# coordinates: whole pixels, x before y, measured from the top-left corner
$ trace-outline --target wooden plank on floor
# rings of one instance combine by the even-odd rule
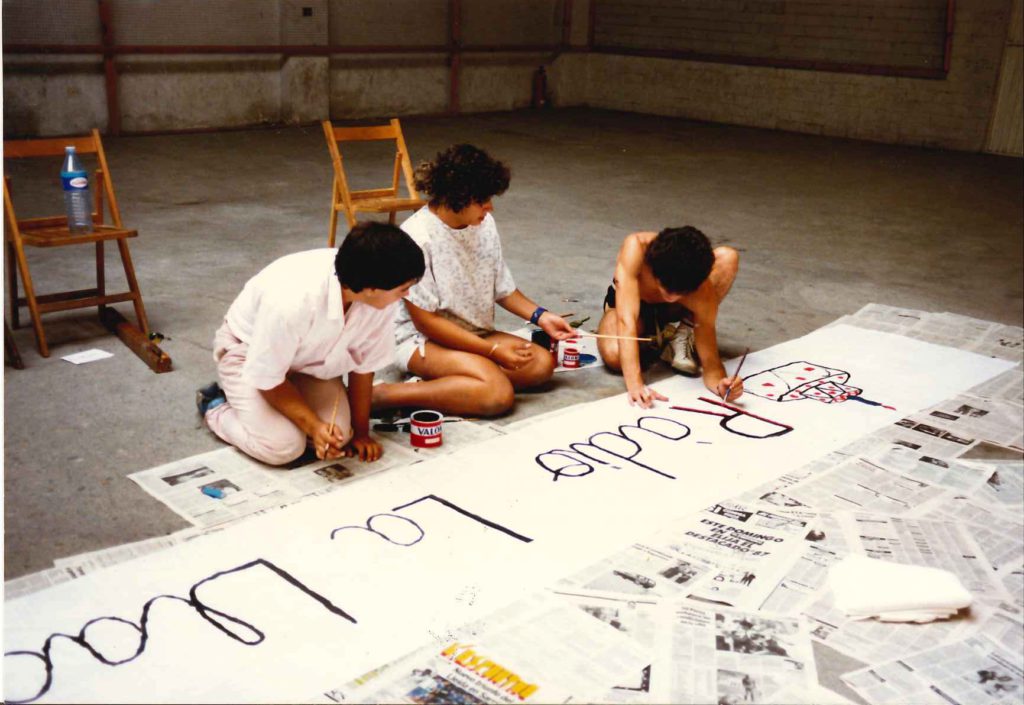
[[[154,342],[150,341],[145,333],[125,319],[122,314],[110,307],[102,307],[100,313],[100,317],[106,328],[116,335],[141,359],[156,373],[168,372],[172,370],[172,359],[158,347]]]

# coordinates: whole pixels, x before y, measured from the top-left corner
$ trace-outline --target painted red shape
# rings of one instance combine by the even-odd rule
[[[772,383],[768,382],[764,382],[762,385],[762,386],[767,387],[772,387],[775,385]]]
[[[804,370],[807,371],[814,371],[815,368],[811,367],[805,367]]]
[[[794,379],[802,381],[806,381],[806,378],[804,377],[798,376]]]

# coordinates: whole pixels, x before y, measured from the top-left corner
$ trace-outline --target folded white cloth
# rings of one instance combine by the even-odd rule
[[[883,621],[912,622],[927,622],[948,617],[971,604],[971,596],[954,573],[931,567],[899,564],[852,554],[831,567],[828,582],[833,592],[836,605],[854,619],[875,617]]]

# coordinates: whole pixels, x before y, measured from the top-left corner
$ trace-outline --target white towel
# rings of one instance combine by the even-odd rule
[[[971,604],[971,596],[956,576],[948,571],[930,567],[899,564],[852,554],[830,568],[829,581],[837,606],[853,618],[877,618],[882,621],[913,622],[927,622],[948,617]]]

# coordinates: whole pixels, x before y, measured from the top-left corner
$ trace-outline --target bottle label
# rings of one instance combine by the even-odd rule
[[[62,174],[62,183],[64,191],[75,190],[84,190],[88,188],[89,184],[88,177],[80,173],[73,173],[66,175]]]

